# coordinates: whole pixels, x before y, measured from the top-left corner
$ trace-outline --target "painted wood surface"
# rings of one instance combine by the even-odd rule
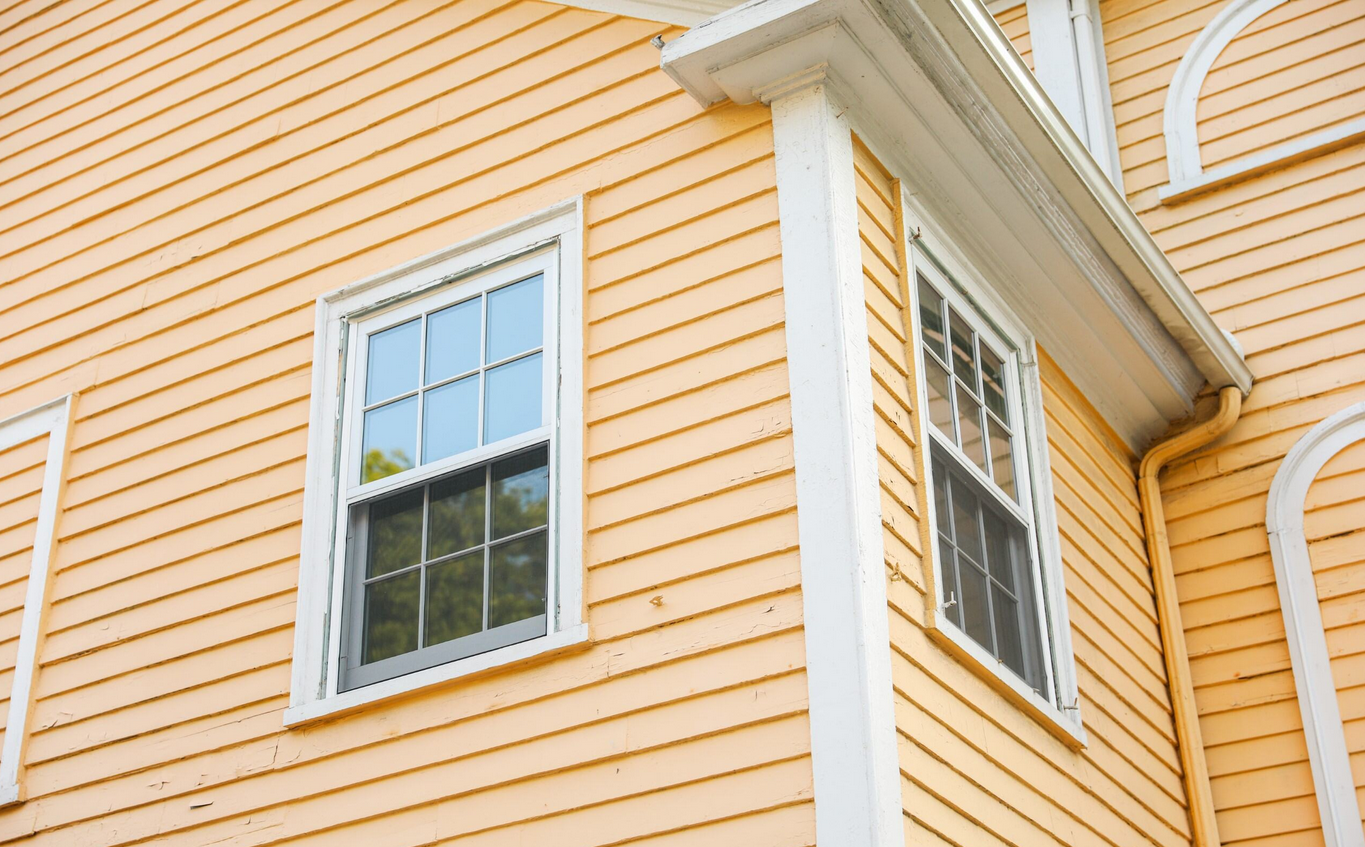
[[[0,812],[0,842],[106,847],[135,844],[657,844],[810,845],[814,831],[793,477],[771,127],[764,107],[701,110],[663,74],[649,39],[667,27],[539,2],[110,2],[10,3],[0,13],[0,409],[17,409],[81,389],[28,764],[29,802]],[[586,194],[586,595],[594,642],[584,651],[377,705],[357,714],[284,732],[297,567],[315,296],[578,194]],[[0,523],[22,502],[22,476],[0,478]]]
[[[18,646],[39,511],[49,438],[45,435],[0,452],[0,743],[4,739],[18,652]]]
[[[1167,179],[1161,115],[1168,85],[1183,52],[1224,4],[1175,0],[1102,0],[1101,8],[1127,197],[1217,322],[1242,344],[1257,380],[1238,423],[1226,436],[1171,467],[1162,483],[1222,843],[1271,847],[1320,844],[1322,838],[1264,524],[1267,489],[1284,455],[1316,422],[1365,397],[1365,192],[1365,147],[1359,144],[1239,182],[1178,204],[1161,206],[1156,191]],[[1333,110],[1357,110],[1359,47],[1365,6],[1352,0],[1296,0],[1263,17],[1232,41],[1209,74],[1199,112],[1206,164],[1280,143]],[[1344,657],[1361,649],[1360,631],[1349,628],[1331,635]],[[1347,694],[1341,705],[1349,726],[1365,718],[1365,697]],[[1358,529],[1365,524],[1365,509],[1347,503],[1336,512]],[[1341,600],[1338,608],[1361,609],[1358,600]],[[1356,773],[1365,773],[1365,759],[1356,756]]]
[[[1022,3],[1000,12],[994,15],[996,21],[1030,70],[1034,69],[1032,50],[1026,4]]]
[[[907,844],[1188,845],[1189,833],[1137,502],[1134,459],[1052,361],[1044,357],[1043,378],[1047,429],[1081,699],[1089,745],[1076,752],[928,637],[924,623],[929,568],[922,554],[927,532],[919,517],[924,513],[923,457],[916,442],[914,365],[906,347],[906,291],[896,218],[899,188],[865,148],[859,147],[856,161],[879,457],[893,665]]]

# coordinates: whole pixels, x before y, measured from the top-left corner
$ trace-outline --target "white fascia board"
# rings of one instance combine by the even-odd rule
[[[784,79],[821,63],[849,110],[848,119],[864,139],[877,139],[884,162],[928,202],[936,203],[947,232],[959,235],[979,266],[998,274],[1014,306],[1043,344],[1132,446],[1139,447],[1174,419],[1187,415],[1203,381],[1250,390],[1250,370],[1200,304],[976,0],[757,0],[704,23],[663,47],[662,67],[701,103],[760,101]]]

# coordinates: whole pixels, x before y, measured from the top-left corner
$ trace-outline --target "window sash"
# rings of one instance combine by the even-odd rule
[[[343,330],[341,403],[337,477],[342,491],[336,500],[330,607],[333,611],[328,622],[326,696],[335,694],[552,633],[559,627],[561,577],[558,563],[559,477],[557,432],[559,368],[559,290],[557,250],[547,249],[514,257],[444,287],[439,284],[422,286],[409,293],[350,315]],[[546,609],[543,615],[364,665],[346,667],[360,654],[351,641],[354,600],[361,596],[354,584],[366,565],[351,533],[352,509],[368,514],[366,503],[407,488],[542,444],[547,445],[550,482],[546,568]],[[539,275],[543,276],[541,311],[542,325],[541,424],[532,430],[363,484],[346,484],[359,479],[363,434],[363,413],[369,407],[395,402],[396,396],[366,406],[364,399],[368,359],[368,337],[422,315],[433,313]],[[480,368],[485,370],[499,363],[482,363],[487,331],[487,307],[481,308]],[[431,390],[425,383],[425,363],[421,361],[417,394]],[[536,351],[526,351],[506,359],[512,361]],[[481,389],[479,416],[482,430],[483,393]]]

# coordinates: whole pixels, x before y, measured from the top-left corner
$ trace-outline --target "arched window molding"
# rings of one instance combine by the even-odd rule
[[[1321,614],[1304,528],[1304,509],[1309,488],[1329,460],[1347,446],[1365,439],[1365,401],[1344,409],[1315,426],[1289,452],[1271,484],[1267,506],[1267,529],[1286,635],[1325,840],[1327,847],[1365,847],[1365,842]]]
[[[1212,188],[1314,155],[1330,151],[1365,136],[1365,119],[1358,119],[1265,149],[1207,171],[1203,169],[1197,130],[1197,103],[1206,78],[1214,62],[1232,40],[1256,19],[1284,4],[1287,0],[1231,0],[1198,35],[1178,67],[1170,85],[1164,109],[1164,129],[1170,182],[1158,190],[1161,201],[1175,201]]]

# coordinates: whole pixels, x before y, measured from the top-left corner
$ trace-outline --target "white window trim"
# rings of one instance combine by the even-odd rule
[[[1204,172],[1197,130],[1197,104],[1206,78],[1213,64],[1232,40],[1258,18],[1282,5],[1287,0],[1231,0],[1198,34],[1178,66],[1168,90],[1163,117],[1169,183],[1158,189],[1158,198],[1164,202],[1177,202],[1199,193],[1285,165],[1328,152],[1365,137],[1365,117],[1271,147]]]
[[[32,690],[37,671],[37,657],[44,634],[41,626],[48,600],[53,549],[56,541],[56,524],[65,482],[65,466],[68,455],[75,395],[69,395],[0,421],[0,452],[45,435],[49,438],[27,584],[3,746],[0,750],[0,807],[24,800],[24,758],[29,734],[28,725],[32,710]]]
[[[933,591],[926,599],[928,633],[1070,746],[1083,747],[1087,742],[1080,707],[1050,469],[1041,388],[1034,339],[960,253],[936,234],[939,229],[908,189],[902,189],[911,320],[907,321],[917,375],[924,373],[916,272],[924,266],[930,267],[932,283],[945,278],[950,284],[940,291],[950,302],[969,303],[971,310],[991,325],[991,334],[1002,335],[1003,346],[1015,348],[1015,383],[1022,389],[1010,402],[1018,423],[1012,427],[1022,441],[1027,462],[1015,463],[1020,491],[1027,491],[1031,503],[1030,542],[1038,567],[1034,568],[1037,619],[1042,627],[1045,668],[1051,687],[1044,698],[953,623],[941,621],[941,564],[936,545],[937,519],[935,502],[930,489],[931,460],[928,447],[936,436],[926,414],[927,396],[923,378],[917,378],[918,436],[921,449],[927,536],[924,554],[932,564]]]
[[[314,340],[314,364],[295,640],[291,674],[291,700],[283,719],[286,727],[358,708],[369,703],[587,643],[589,632],[583,616],[583,419],[582,198],[575,197],[484,234],[375,275],[319,297]],[[337,519],[345,461],[340,454],[349,417],[341,407],[345,390],[345,339],[353,320],[441,285],[491,271],[507,263],[544,253],[554,254],[559,286],[546,285],[545,297],[557,299],[559,395],[557,407],[551,409],[550,426],[555,431],[558,466],[552,476],[558,513],[551,531],[557,540],[547,578],[554,583],[548,635],[346,691],[337,693],[341,592],[345,565],[336,558]],[[411,478],[406,472],[384,481],[384,490]]]
[[[1365,840],[1325,632],[1304,525],[1304,509],[1309,489],[1329,460],[1349,445],[1365,440],[1365,403],[1357,403],[1325,419],[1303,436],[1289,452],[1273,479],[1268,495],[1266,523],[1285,631],[1325,841],[1328,847],[1365,847]]]

